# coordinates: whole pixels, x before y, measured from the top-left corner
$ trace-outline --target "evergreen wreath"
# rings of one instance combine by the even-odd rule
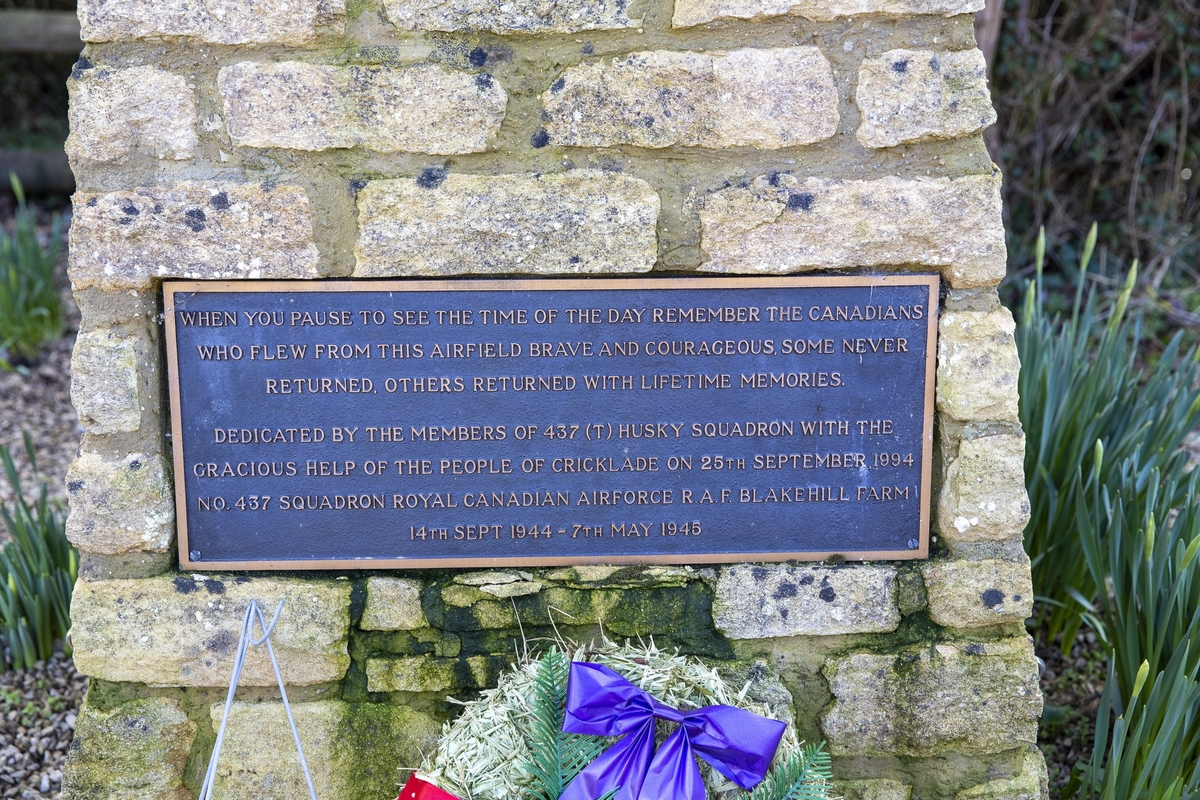
[[[437,751],[427,756],[418,772],[420,778],[464,800],[557,800],[575,776],[615,742],[616,738],[571,734],[563,730],[570,661],[589,661],[606,666],[663,703],[680,710],[693,710],[717,704],[732,705],[765,717],[791,722],[789,707],[753,697],[750,681],[738,692],[714,669],[696,660],[657,649],[652,642],[647,646],[620,645],[606,641],[572,650],[554,645],[538,658],[525,657],[490,690],[484,691],[479,699],[464,703],[462,715],[444,725]],[[824,745],[803,745],[789,725],[785,730],[767,776],[751,791],[745,791],[702,760],[700,766],[708,800],[829,800],[830,758]],[[659,720],[656,727],[656,745],[661,745],[672,726]],[[615,790],[596,800],[612,800]]]

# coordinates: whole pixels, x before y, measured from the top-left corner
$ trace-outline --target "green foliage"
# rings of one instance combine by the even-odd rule
[[[38,240],[35,215],[26,203],[22,187],[15,175],[10,175],[13,191],[19,201],[12,236],[0,231],[0,365],[4,365],[3,354],[7,350],[15,363],[36,363],[42,342],[58,338],[62,332],[61,299],[54,275],[61,247],[61,229],[59,217],[54,218],[48,249],[44,249]]]
[[[62,515],[48,500],[46,487],[43,481],[37,498],[31,505],[24,496],[14,462],[7,448],[0,446],[0,461],[14,494],[12,506],[0,502],[0,516],[12,539],[0,550],[0,641],[5,649],[4,661],[17,669],[30,667],[37,661],[52,656],[54,640],[64,637],[70,626],[70,600],[78,569],[78,554],[65,537]],[[25,450],[36,474],[36,464],[31,439],[25,434]]]
[[[563,727],[570,661],[562,651],[552,647],[541,659],[538,665],[530,707],[526,737],[532,760],[525,767],[533,777],[532,796],[538,800],[557,800],[571,780],[612,743],[608,738],[564,733]]]
[[[1082,556],[1081,543],[1090,536],[1104,545],[1103,532],[1090,515],[1079,515],[1078,492],[1093,482],[1114,497],[1123,491],[1129,504],[1124,464],[1136,455],[1139,491],[1144,491],[1153,472],[1169,473],[1186,435],[1200,423],[1200,369],[1195,348],[1183,355],[1180,334],[1175,336],[1152,367],[1139,366],[1139,349],[1143,336],[1140,315],[1129,311],[1138,265],[1129,272],[1122,292],[1108,305],[1094,288],[1085,288],[1088,263],[1097,239],[1094,225],[1082,252],[1074,304],[1068,316],[1047,312],[1043,295],[1044,238],[1038,238],[1037,279],[1029,283],[1015,334],[1023,365],[1019,383],[1021,421],[1027,435],[1025,467],[1032,516],[1025,532],[1025,545],[1033,560],[1034,588],[1044,602],[1039,612],[1051,640],[1061,633],[1064,642],[1072,641],[1087,605],[1102,585]]]
[[[801,749],[788,754],[785,758],[774,765],[771,771],[751,793],[743,796],[750,800],[828,800],[830,793],[829,782],[831,778],[830,757],[823,741],[820,745],[807,745]]]

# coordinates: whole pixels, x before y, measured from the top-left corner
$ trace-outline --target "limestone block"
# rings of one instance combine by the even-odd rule
[[[891,50],[879,56],[866,58],[861,64],[855,100],[863,117],[856,136],[864,146],[874,148],[891,147],[902,143],[947,139],[973,134],[995,123],[996,118],[987,84],[987,66],[982,52],[977,49],[953,52],[922,50]]]
[[[816,21],[829,21],[837,18],[859,16],[866,14],[883,14],[899,16],[920,15],[952,16],[980,11],[984,6],[984,0],[676,0],[672,23],[675,28],[695,26],[720,19],[762,19],[780,16],[797,16]]]
[[[78,574],[79,580],[90,581],[97,581],[130,578],[144,578],[163,574],[175,565],[175,553],[170,549],[161,553],[138,551],[113,555],[99,555],[80,550]]]
[[[437,154],[459,154],[484,151],[498,130],[505,114],[507,96],[500,84],[486,74],[474,75],[436,65],[420,65],[403,68],[375,67],[337,67],[292,61],[277,63],[241,62],[221,69],[217,77],[227,126],[234,145],[249,147],[279,147],[310,151],[361,146],[380,152],[415,152]]]
[[[623,144],[656,149],[675,145],[713,148],[744,147],[775,149],[813,143],[832,137],[838,128],[838,95],[829,63],[816,46],[735,50],[719,55],[695,52],[653,51],[636,53],[610,61],[585,64],[567,69],[542,96],[545,129],[552,144],[604,148]]]
[[[937,389],[937,405],[939,410],[960,422],[992,421],[1019,422],[1018,401],[1019,356],[1014,338],[1015,324],[1011,312],[1001,307],[989,312],[950,312],[943,314],[939,322]]]
[[[202,4],[183,0],[80,0],[77,8],[84,42],[102,42],[151,37],[188,37],[215,44],[306,44],[315,41],[318,28],[328,28],[337,34],[345,31],[345,0],[259,0],[249,3],[232,0],[206,0]]]
[[[383,8],[388,20],[400,29],[445,31],[478,30],[504,34],[564,33],[637,27],[642,20],[629,18],[626,0],[588,0],[584,2],[548,3],[543,0],[515,0],[498,4],[495,0],[384,0]]]
[[[104,555],[128,554],[137,552],[164,553],[174,544],[175,520],[169,464],[161,455],[130,454],[120,461],[110,461],[97,454],[84,452],[71,463],[66,477],[70,511],[66,523],[66,536],[80,551]]]
[[[708,272],[747,274],[781,274],[826,269],[868,268],[889,265],[916,265],[940,270],[952,288],[993,286],[1005,276],[1006,253],[1001,210],[999,174],[944,178],[853,180],[801,179],[777,173],[756,178],[748,186],[726,189],[708,196],[700,213],[701,246],[708,259],[698,269]]]
[[[1042,704],[1037,665],[1030,640],[1026,638],[960,645],[945,644],[906,654],[859,653],[828,660],[823,670],[835,700],[821,716],[821,727],[834,757],[887,754],[900,756],[925,757],[951,750],[968,756],[995,753],[1035,743]]]
[[[415,178],[373,181],[358,193],[359,229],[354,277],[515,273],[559,274],[647,272],[657,259],[657,222],[660,198],[646,181],[616,173],[582,170],[553,174],[496,176],[456,174],[430,169]]]
[[[474,656],[463,659],[421,656],[397,658],[368,658],[366,666],[368,692],[445,692],[449,690],[469,688],[482,688],[488,685],[488,679],[490,658],[483,656]],[[466,673],[460,673],[460,664],[466,664]]]
[[[94,68],[74,71],[68,83],[71,98],[69,111],[70,131],[65,147],[72,162],[88,159],[98,161],[123,161],[130,153],[141,150],[163,159],[185,160],[192,158],[196,144],[196,109],[195,96],[183,77],[152,66],[138,66],[125,69]]]
[[[717,584],[713,615],[717,629],[732,639],[756,639],[787,636],[890,632],[898,627],[901,616],[897,605],[896,568],[892,566],[794,566],[741,564],[723,570]]]
[[[347,650],[351,585],[346,581],[322,581],[281,578],[212,579],[201,576],[183,576],[77,583],[72,602],[74,660],[81,673],[108,681],[144,683],[153,686],[227,687],[245,613],[250,599],[255,599],[271,614],[280,598],[286,602],[271,639],[286,684],[300,686],[341,680],[350,662]],[[250,649],[240,683],[246,686],[275,686],[276,679],[264,647]]]
[[[406,707],[381,704],[324,701],[292,703],[292,709],[317,796],[325,800],[358,800],[395,797],[401,769],[419,765],[423,753],[435,747],[441,728],[431,717]],[[245,703],[234,702],[226,728],[226,736],[217,771],[213,796],[262,800],[291,800],[309,795],[282,702]],[[209,709],[214,730],[219,724],[225,706],[218,702]]]
[[[74,215],[70,230],[69,274],[75,290],[96,286],[107,291],[151,289],[156,279],[177,278],[207,279],[250,278],[274,279],[319,277],[317,249],[313,242],[308,198],[302,187],[189,181],[101,194],[77,192],[74,197]]]
[[[81,332],[77,337],[71,360],[71,395],[80,423],[89,434],[100,435],[137,431],[140,426],[143,402],[139,390],[139,351],[144,349],[136,337],[122,335],[107,329]]]
[[[851,780],[833,781],[833,791],[844,800],[911,800],[912,792],[912,786],[888,779],[868,779],[866,780]]]
[[[938,525],[940,533],[952,547],[957,542],[1000,541],[1021,536],[1030,517],[1030,504],[1024,481],[1024,460],[1025,440],[1023,435],[1001,434],[962,441],[958,456],[948,466],[938,504]]]
[[[1032,614],[1033,594],[1030,566],[1027,560],[1016,562],[999,560],[965,561],[938,560],[923,563],[920,568],[925,582],[930,616],[934,622],[945,627],[968,628],[1005,623],[1020,623]]]
[[[1044,758],[1038,747],[1030,747],[1024,758],[1022,772],[1016,777],[993,780],[957,793],[954,800],[1049,800],[1048,773]]]
[[[106,711],[98,710],[86,702],[75,724],[75,732],[63,773],[62,795],[77,798],[103,798],[107,800],[190,800],[194,797],[183,785],[183,774],[197,729],[176,700],[155,697],[133,700]]]
[[[367,597],[360,625],[363,630],[413,630],[429,626],[421,604],[421,582],[413,579],[385,577],[370,577],[367,582]]]

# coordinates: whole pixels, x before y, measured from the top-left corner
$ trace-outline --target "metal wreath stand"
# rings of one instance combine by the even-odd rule
[[[206,774],[198,800],[212,800],[218,761],[222,747],[231,707],[249,648],[265,645],[276,677],[283,704],[297,750],[311,800],[317,800],[317,797],[279,667],[270,639],[273,630],[280,617],[285,601],[281,599],[269,625],[265,623],[264,617],[257,601],[252,599],[249,603],[241,631],[235,662],[225,706]],[[252,635],[256,618],[263,635],[257,639]]]

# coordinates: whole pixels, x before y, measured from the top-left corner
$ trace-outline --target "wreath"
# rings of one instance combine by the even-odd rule
[[[550,647],[539,659],[526,657],[477,700],[463,703],[463,713],[444,726],[438,746],[405,785],[398,800],[710,800],[825,800],[829,799],[830,759],[824,745],[803,745],[793,733],[789,706],[757,695],[753,680],[736,691],[715,669],[691,658],[661,651],[653,645],[637,647],[604,641],[584,648]]]

